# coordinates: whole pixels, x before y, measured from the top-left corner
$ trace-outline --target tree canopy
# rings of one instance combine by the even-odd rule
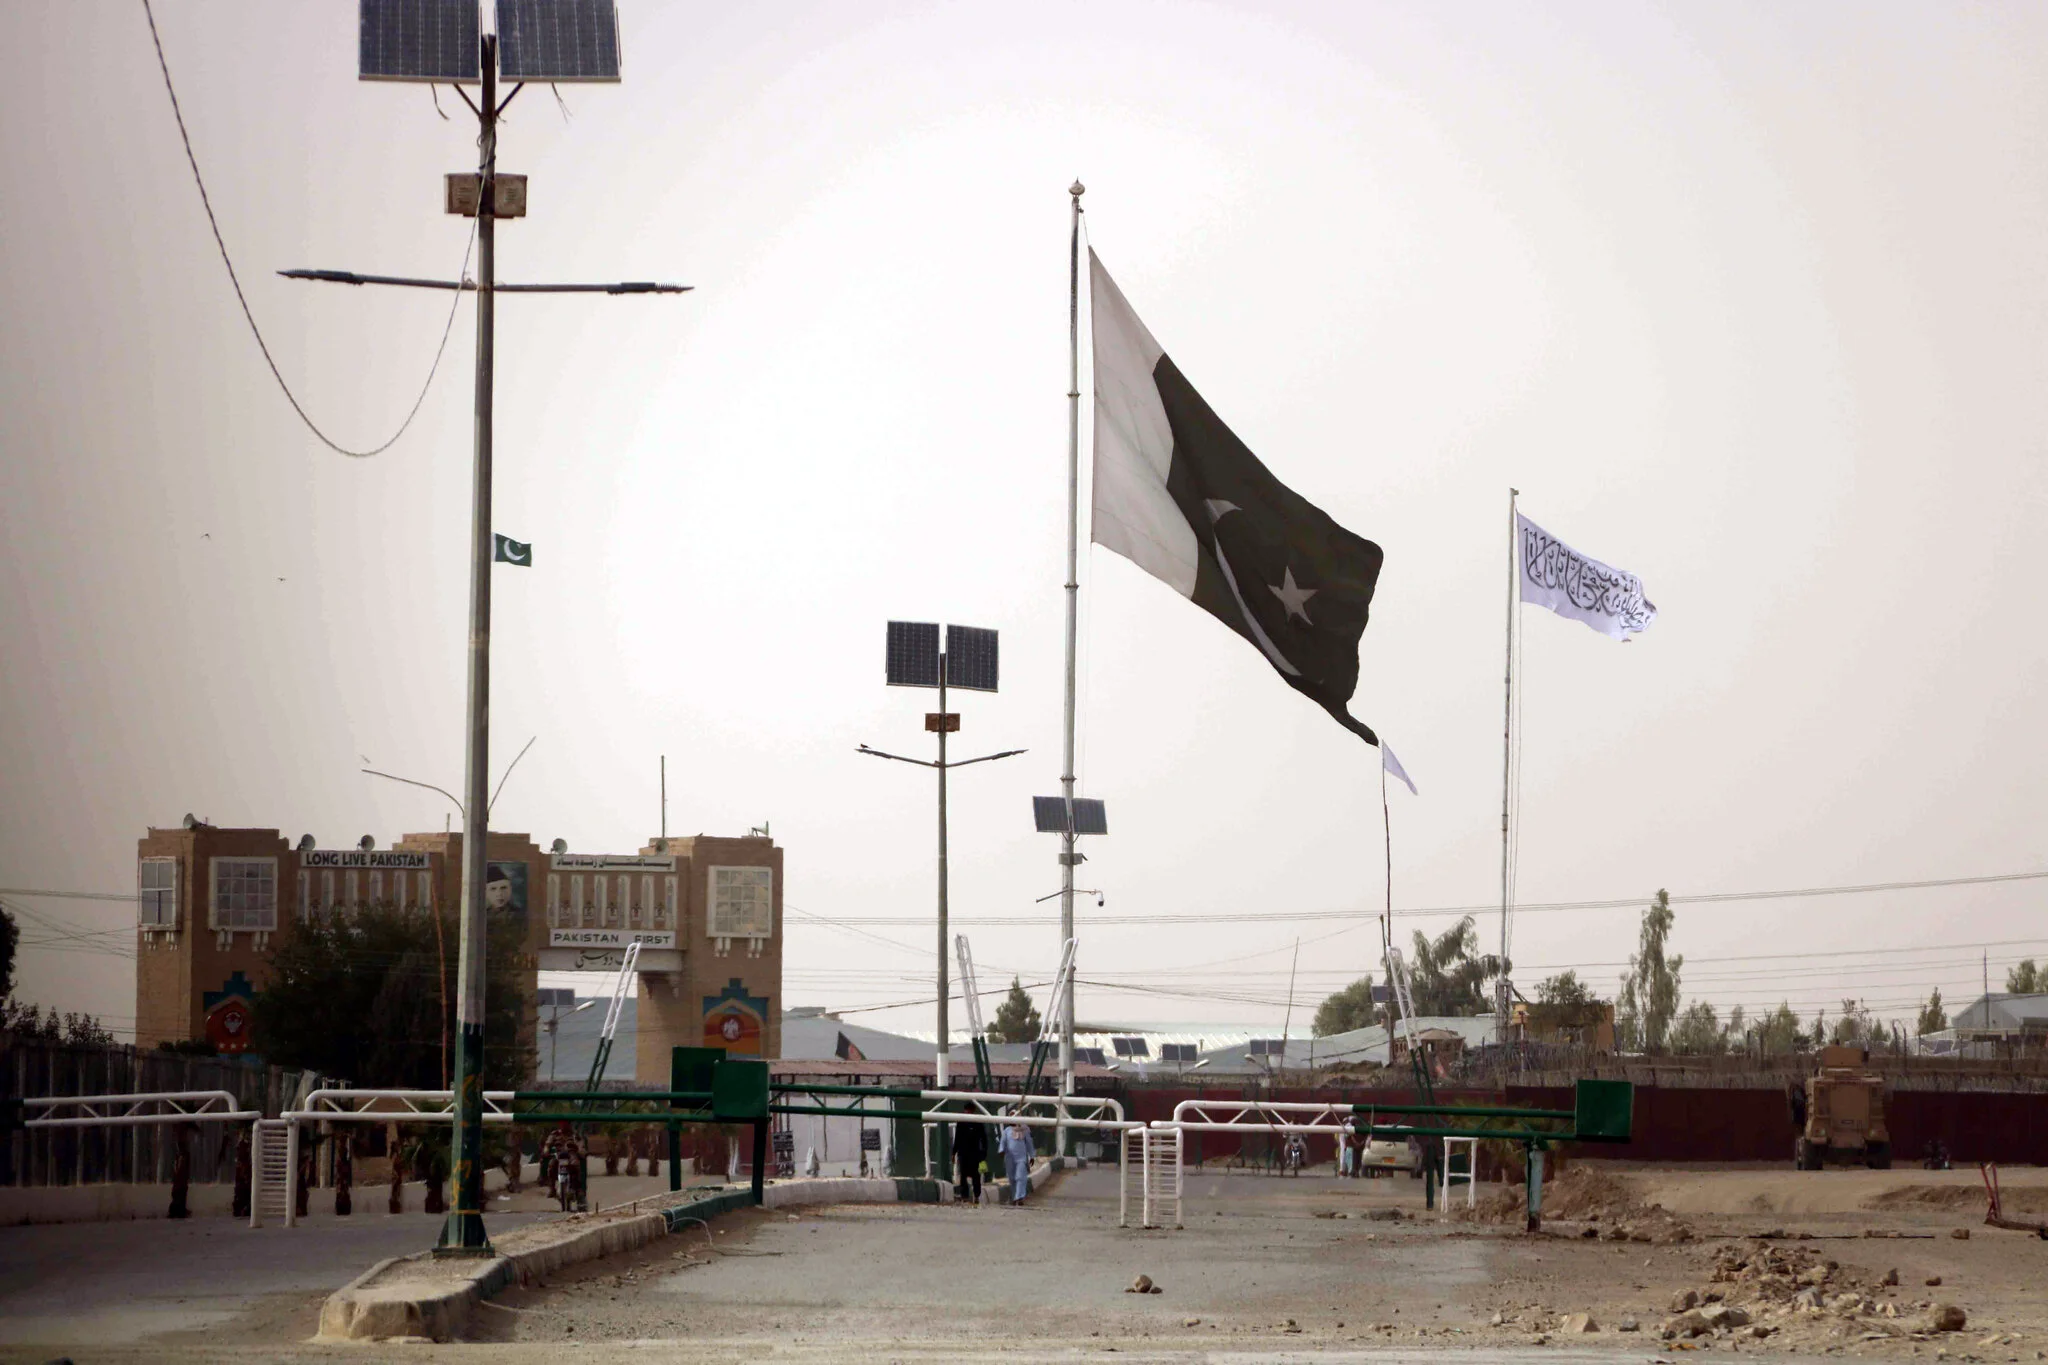
[[[1579,1008],[1599,1003],[1591,991],[1576,975],[1575,971],[1568,970],[1540,981],[1537,986],[1537,997],[1540,1004]]]
[[[1916,1037],[1944,1031],[1950,1026],[1939,989],[1935,988],[1920,1009],[1916,1021]]]
[[[1472,1016],[1488,1013],[1494,1007],[1485,985],[1511,969],[1498,955],[1477,953],[1478,939],[1472,916],[1466,916],[1432,941],[1419,930],[1413,936],[1414,959],[1410,984],[1417,1016]]]
[[[12,992],[15,962],[19,939],[19,927],[14,917],[4,906],[0,906],[0,1002],[8,999]]]
[[[1043,1031],[1041,1018],[1029,994],[1022,988],[1020,978],[1013,977],[1012,987],[997,1009],[993,1020],[987,1027],[987,1036],[992,1041],[1006,1043],[1027,1043],[1037,1041]]]
[[[1373,983],[1371,975],[1366,975],[1327,997],[1317,1008],[1312,1025],[1313,1036],[1323,1037],[1367,1027],[1379,1021],[1379,1008],[1372,1000]]]
[[[271,954],[271,980],[254,1001],[254,1045],[271,1063],[314,1070],[365,1087],[445,1089],[456,1027],[458,937],[449,915],[382,905],[299,924]],[[491,913],[486,934],[484,1085],[492,1089],[513,1089],[531,1073],[532,1049],[520,1036],[529,1003],[525,950],[512,917]]]
[[[2023,960],[2008,970],[2006,977],[2006,992],[2012,994],[2027,994],[2048,993],[2048,972],[2039,968],[2033,958]]]
[[[1675,919],[1666,891],[1660,888],[1652,905],[1644,910],[1640,927],[1638,951],[1631,956],[1629,972],[1622,977],[1616,1012],[1617,1046],[1625,1051],[1660,1052],[1666,1049],[1668,1033],[1678,1012],[1683,956],[1667,957],[1666,944]]]

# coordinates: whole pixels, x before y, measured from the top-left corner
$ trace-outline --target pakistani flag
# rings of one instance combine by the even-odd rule
[[[494,534],[494,561],[525,567],[532,567],[532,547],[530,543],[521,543],[501,534]]]
[[[1287,682],[1368,743],[1378,744],[1376,733],[1347,713],[1358,675],[1358,649],[1383,557],[1380,547],[1349,532],[1276,479],[1215,414],[1158,345],[1092,251],[1090,255],[1095,402],[1095,439],[1092,540],[1135,562],[1252,643]]]

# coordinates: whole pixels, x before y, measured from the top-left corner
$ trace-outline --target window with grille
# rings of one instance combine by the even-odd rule
[[[711,867],[710,875],[709,935],[714,938],[767,939],[773,934],[773,869],[766,867]]]
[[[275,858],[213,858],[211,862],[211,927],[217,930],[271,932],[277,928],[277,867]]]
[[[432,884],[430,872],[422,871],[417,874],[416,888],[417,892],[417,906],[423,910],[431,910],[433,903]]]
[[[655,927],[659,929],[674,931],[678,928],[677,911],[677,903],[679,879],[673,875],[665,878],[662,904]]]
[[[177,881],[177,858],[146,858],[139,862],[138,922],[144,928],[175,929],[178,924]]]

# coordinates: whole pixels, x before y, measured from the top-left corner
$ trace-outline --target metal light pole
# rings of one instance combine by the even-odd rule
[[[938,735],[938,756],[935,762],[886,753],[861,744],[859,753],[935,768],[937,775],[937,984],[935,1082],[940,1090],[948,1086],[949,1021],[948,936],[949,902],[947,775],[951,768],[1016,756],[1025,750],[1009,750],[955,763],[947,758],[947,735],[959,726],[959,717],[945,709],[948,686],[955,682],[969,690],[997,691],[997,632],[978,628],[947,626],[945,649],[940,649],[940,627],[932,623],[890,622],[886,673],[890,686],[937,686],[940,710],[925,716],[926,729]],[[946,1151],[947,1125],[934,1125],[934,1136],[942,1154]]]
[[[489,695],[492,535],[493,403],[496,292],[567,293],[681,293],[691,287],[645,283],[500,286],[495,279],[496,131],[500,113],[525,86],[519,83],[501,104],[497,98],[497,35],[481,36],[480,93],[475,109],[480,123],[477,215],[478,269],[475,283],[364,275],[332,270],[291,270],[278,272],[286,277],[324,282],[461,290],[474,289],[478,296],[467,684],[462,901],[458,951],[457,1036],[452,1080],[454,1119],[452,1151],[453,1202],[435,1253],[482,1256],[491,1250],[482,1215],[482,1103],[486,936],[484,892],[487,880]]]
[[[457,1034],[452,1087],[455,1113],[452,1156],[454,1200],[436,1250],[480,1254],[490,1249],[483,1222],[481,1177],[485,906],[488,811],[488,730],[493,434],[495,234],[496,36],[482,37],[478,225],[477,323],[469,639],[468,643],[462,901],[458,946]]]

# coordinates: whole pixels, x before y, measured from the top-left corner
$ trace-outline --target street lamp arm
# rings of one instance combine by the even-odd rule
[[[478,287],[472,278],[455,281],[371,275],[348,271],[320,269],[291,269],[276,272],[285,278],[359,286],[367,284],[452,291],[473,291]],[[608,283],[572,283],[538,284],[494,283],[493,290],[499,293],[602,293],[615,295],[632,294],[677,294],[694,290],[694,286],[642,281],[625,281]]]
[[[530,739],[508,766],[503,774],[497,787],[493,792],[487,808],[487,814],[494,811],[495,803],[502,791],[505,784],[509,779],[512,771],[537,739],[537,735]]]
[[[463,813],[462,804],[451,794],[435,785],[410,779],[368,768],[359,770],[366,774],[432,791],[442,795],[455,806],[457,813]]]
[[[966,760],[950,762],[944,766],[953,768],[1020,755],[1028,751],[1021,750],[1005,751]]]
[[[863,744],[858,747],[857,752],[871,756],[899,761],[932,768],[941,766],[934,762],[907,757],[876,750]]]

